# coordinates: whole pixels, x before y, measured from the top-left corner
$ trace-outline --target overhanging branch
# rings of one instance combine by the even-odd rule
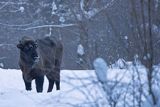
[[[62,24],[58,25],[43,25],[39,26],[29,27],[21,30],[29,30],[43,28],[48,28],[52,27],[57,28],[70,27],[78,25],[76,24]]]

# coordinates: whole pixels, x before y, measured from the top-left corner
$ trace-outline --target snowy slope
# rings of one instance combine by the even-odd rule
[[[6,70],[4,69],[0,69],[0,107],[74,107],[72,106],[81,107],[88,107],[93,104],[94,105],[96,101],[98,101],[104,103],[101,94],[99,87],[99,83],[97,81],[95,74],[93,70],[62,70],[61,73],[61,90],[56,92],[55,87],[53,91],[54,92],[49,93],[45,92],[47,91],[48,83],[47,79],[45,78],[44,88],[43,93],[39,94],[36,93],[34,81],[33,80],[32,87],[33,90],[29,92],[25,91],[24,86],[23,79],[22,81],[22,75],[20,70],[14,70],[10,69]],[[122,82],[128,82],[130,81],[129,72],[126,72],[126,70],[114,69],[108,71],[107,78],[111,80],[120,80],[120,78]]]

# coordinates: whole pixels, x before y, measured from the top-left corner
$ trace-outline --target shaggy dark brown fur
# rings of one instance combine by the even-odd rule
[[[36,87],[37,92],[42,92],[43,90],[44,74],[48,78],[49,84],[48,88],[48,92],[51,92],[53,88],[54,82],[56,85],[56,89],[59,90],[60,90],[60,69],[62,57],[63,49],[62,43],[53,37],[46,37],[41,39],[37,39],[35,42],[32,38],[28,37],[23,37],[19,42],[19,44],[17,44],[17,48],[21,49],[20,50],[20,55],[19,64],[21,71],[22,69],[23,79],[25,84],[26,90],[31,90],[31,83],[33,79],[35,79]]]

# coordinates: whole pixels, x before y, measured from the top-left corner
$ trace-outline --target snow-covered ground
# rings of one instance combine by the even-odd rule
[[[105,102],[103,102],[103,96],[100,89],[100,85],[96,78],[96,76],[94,70],[62,70],[61,73],[61,89],[60,91],[56,91],[54,87],[54,89],[51,93],[47,93],[48,83],[47,79],[45,78],[44,88],[43,93],[36,93],[34,81],[32,83],[32,91],[28,91],[28,92],[25,90],[24,85],[22,78],[22,74],[20,70],[8,69],[0,69],[0,107],[71,107],[75,106],[76,107],[91,107],[87,105],[94,105],[96,101],[98,101],[105,104]],[[125,82],[129,82],[131,79],[129,75],[131,73],[123,69],[109,69],[107,75],[108,80]]]

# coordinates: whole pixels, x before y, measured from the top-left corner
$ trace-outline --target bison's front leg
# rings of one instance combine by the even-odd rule
[[[24,75],[23,78],[25,84],[25,88],[27,91],[31,91],[32,90],[31,86],[31,82],[29,82],[25,80]]]
[[[35,78],[36,88],[37,92],[42,92],[43,90],[44,77],[45,76],[38,76]]]
[[[53,88],[54,84],[54,80],[48,79],[49,83],[48,90],[47,92],[51,92]]]
[[[55,81],[56,85],[56,90],[60,90],[60,81]]]

